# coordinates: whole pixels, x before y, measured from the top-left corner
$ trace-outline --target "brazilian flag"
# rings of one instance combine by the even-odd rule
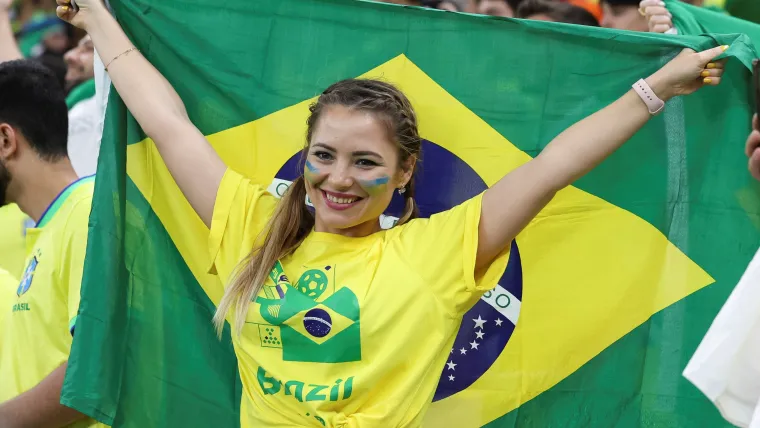
[[[418,111],[424,158],[418,185],[422,212],[425,217],[472,197],[536,155],[554,137],[575,122],[611,103],[686,47],[701,50],[721,44],[731,45],[724,83],[672,101],[619,151],[568,189],[562,190],[514,241],[509,266],[498,283],[465,315],[424,426],[430,427],[727,427],[711,404],[680,374],[757,248],[760,237],[760,188],[748,175],[742,146],[751,126],[752,103],[749,66],[756,55],[751,39],[742,33],[680,37],[479,16],[353,0],[111,0],[114,13],[136,45],[179,91],[193,120],[227,164],[279,195],[295,177],[298,152],[303,145],[308,105],[325,87],[341,79],[363,76],[386,79],[403,89]],[[115,427],[240,427],[241,383],[228,327],[219,341],[210,320],[222,293],[219,278],[208,274],[207,229],[182,196],[158,154],[114,90],[110,96],[93,207],[80,311],[62,402]],[[302,320],[341,319],[341,333],[301,345],[320,352],[320,345],[352,333],[353,314],[338,314],[332,305],[303,304],[290,312],[272,307],[271,315],[283,321],[278,329],[261,330],[260,337],[268,346],[281,347],[283,333],[299,337]],[[299,281],[305,293],[320,292],[324,278],[314,276]],[[393,201],[382,222],[392,225],[401,201]],[[479,352],[465,352],[473,342],[480,345]],[[271,289],[266,298],[282,298]]]

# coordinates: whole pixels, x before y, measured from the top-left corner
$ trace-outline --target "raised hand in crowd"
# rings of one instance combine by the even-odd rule
[[[660,0],[642,0],[639,5],[639,12],[646,17],[649,29],[649,32],[666,33],[671,33],[676,31],[672,21],[672,15],[668,10],[664,2]]]

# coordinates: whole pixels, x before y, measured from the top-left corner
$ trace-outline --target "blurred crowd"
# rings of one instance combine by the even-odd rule
[[[647,17],[639,12],[640,0],[380,0],[389,3],[428,7],[437,9],[525,19],[568,23],[580,25],[596,26],[633,31],[649,31]],[[724,12],[722,6],[725,0],[683,0],[697,6],[709,7]]]

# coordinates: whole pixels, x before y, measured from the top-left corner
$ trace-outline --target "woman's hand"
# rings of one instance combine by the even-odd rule
[[[727,46],[720,46],[699,52],[689,49],[685,49],[678,55],[646,80],[656,95],[665,101],[675,96],[691,94],[705,85],[714,86],[719,84],[724,70],[725,60],[712,61],[729,47]]]
[[[673,28],[672,15],[667,9],[664,2],[661,0],[642,0],[639,5],[639,12],[646,17],[648,22],[649,32],[665,33]]]
[[[758,121],[758,116],[756,113],[753,117],[753,129],[747,140],[745,152],[748,157],[748,167],[751,175],[760,182],[760,127]]]
[[[71,0],[57,0],[57,7],[56,12],[59,18],[79,28],[86,30],[91,17],[102,11],[106,10],[102,0],[75,0],[77,8],[72,7]]]
[[[9,10],[13,5],[15,1],[13,0],[0,0],[0,11],[4,12]]]

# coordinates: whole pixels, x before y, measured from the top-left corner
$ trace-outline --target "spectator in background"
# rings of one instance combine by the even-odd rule
[[[417,6],[421,6],[423,1],[419,0],[378,0],[385,3],[389,3],[403,5]]]
[[[0,310],[4,312],[0,337],[0,427],[63,427],[79,420],[77,427],[103,426],[77,412],[60,404],[60,395],[75,327],[86,248],[90,208],[94,183],[92,178],[78,178],[67,156],[67,111],[64,92],[50,71],[35,61],[22,59],[0,63],[0,205],[16,203],[37,225],[27,233],[27,267],[20,281],[13,307],[3,305]]]
[[[626,30],[648,32],[648,25],[646,17],[639,12],[639,0],[601,0],[602,10],[603,16],[601,22],[602,27]]]
[[[422,5],[426,7],[435,9],[444,10],[455,12],[465,11],[467,5],[466,2],[459,0],[422,0]]]
[[[67,68],[64,77],[64,89],[68,93],[66,101],[69,111],[69,131],[68,144],[69,156],[77,174],[81,177],[93,175],[96,170],[102,128],[98,126],[101,118],[95,98],[95,88],[93,67],[94,59],[94,49],[89,37],[85,35],[77,46],[65,53],[64,58]],[[0,0],[0,62],[24,58],[23,53],[12,32],[9,9],[12,0]],[[61,72],[54,67],[47,67],[53,71]],[[43,60],[37,58],[42,64],[49,65]]]
[[[95,87],[92,82],[93,72],[93,52],[92,45],[87,38],[65,56],[70,67],[68,71],[62,56],[47,48],[42,48],[42,53],[34,58],[53,72],[61,87],[69,91],[67,102],[69,109],[69,157],[79,177],[95,174],[103,123],[103,103],[95,97]],[[34,222],[20,211],[14,203],[0,208],[0,269],[5,269],[18,278],[22,275],[25,249],[25,232],[27,228],[34,227]],[[0,0],[0,63],[25,57],[14,35],[11,8],[14,0]],[[23,18],[29,21],[35,14],[35,1],[21,1],[13,14],[19,19]],[[69,37],[73,37],[77,34],[70,25],[64,24]],[[44,45],[46,38],[41,35],[38,41]],[[62,25],[61,20],[54,16],[58,26]],[[60,40],[51,44],[56,47]],[[52,40],[49,32],[47,40]]]
[[[486,15],[508,17],[514,17],[517,9],[522,0],[476,0],[475,5],[476,9],[476,13]]]
[[[598,0],[559,0],[584,9],[593,15],[597,23],[601,22],[603,16],[601,7]]]
[[[516,17],[525,19],[567,23],[580,25],[593,26],[599,26],[599,22],[590,12],[583,8],[568,3],[549,0],[524,0],[517,9]]]
[[[100,114],[95,96],[94,65],[94,47],[89,36],[84,36],[76,47],[67,52],[64,57],[67,67],[65,83],[68,94],[66,101],[69,112],[69,125],[68,144],[69,156],[76,172],[81,177],[95,174],[100,145],[100,139],[102,130],[99,126]]]
[[[27,0],[13,1],[3,0],[6,8],[11,13],[14,24],[14,31],[17,35],[20,51],[24,57],[37,57],[48,51],[62,55],[69,47],[66,26],[55,16],[55,6],[52,2],[41,0]]]

